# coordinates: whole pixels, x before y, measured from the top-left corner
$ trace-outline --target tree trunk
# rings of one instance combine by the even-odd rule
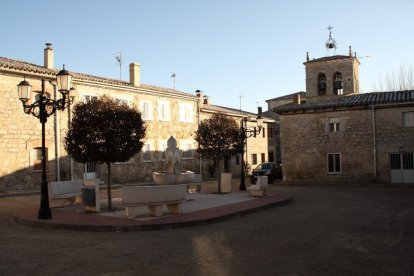
[[[107,165],[108,172],[107,179],[107,190],[108,206],[109,211],[113,210],[112,209],[112,203],[111,188],[111,184],[110,180],[111,176],[111,163],[108,162]]]
[[[221,157],[217,156],[217,161],[218,177],[218,193],[221,194],[221,173],[220,162],[220,158]]]

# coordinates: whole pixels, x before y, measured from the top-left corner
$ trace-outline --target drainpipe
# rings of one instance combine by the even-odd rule
[[[376,125],[375,110],[375,106],[372,106],[372,120],[373,138],[373,151],[374,175],[374,180],[378,179],[377,178],[377,163],[376,140]]]

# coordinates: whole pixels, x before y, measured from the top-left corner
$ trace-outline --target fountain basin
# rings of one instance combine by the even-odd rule
[[[186,184],[190,183],[194,181],[194,172],[190,171],[183,171],[179,174],[168,174],[164,171],[160,171],[156,172],[153,172],[152,174],[154,182],[159,185],[165,185],[182,184]]]

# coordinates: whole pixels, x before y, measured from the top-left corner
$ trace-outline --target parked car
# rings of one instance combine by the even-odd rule
[[[266,162],[268,163],[263,163],[257,166],[256,168],[252,170],[252,174],[250,176],[250,180],[252,184],[255,184],[258,176],[268,176],[268,183],[272,183],[274,179],[281,179],[282,177],[282,167],[276,163],[274,162]]]

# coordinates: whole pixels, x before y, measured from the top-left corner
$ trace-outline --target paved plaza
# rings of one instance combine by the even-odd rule
[[[414,275],[414,188],[366,187],[313,187],[270,185],[269,192],[288,194],[295,198],[289,204],[259,211],[248,215],[235,217],[221,222],[191,227],[167,230],[124,232],[105,232],[60,230],[25,226],[15,223],[12,217],[28,206],[38,209],[39,195],[0,198],[0,275]]]

